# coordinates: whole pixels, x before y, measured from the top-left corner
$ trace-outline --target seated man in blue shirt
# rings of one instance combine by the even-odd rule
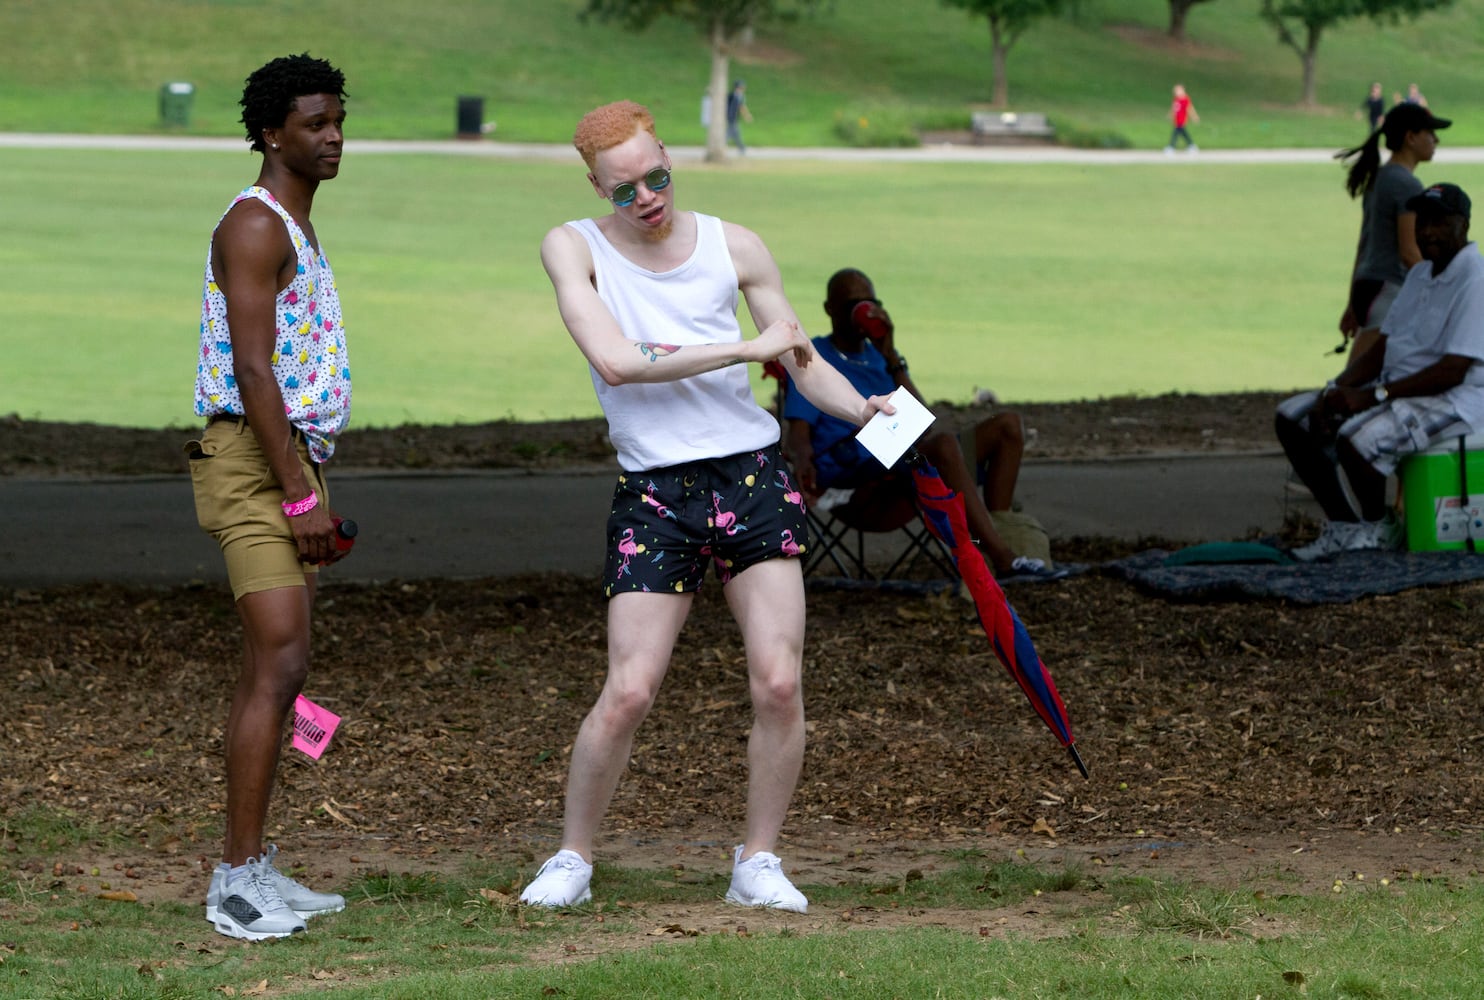
[[[1007,581],[1056,579],[1066,574],[1037,557],[1015,553],[996,530],[990,511],[1010,511],[1023,445],[1023,431],[1019,415],[1006,412],[987,419],[971,429],[976,468],[986,470],[981,495],[958,440],[947,432],[929,432],[916,446],[939,471],[945,483],[963,496],[968,525],[997,578]],[[831,334],[813,338],[820,357],[842,372],[857,390],[885,396],[900,386],[922,399],[894,345],[894,328],[868,277],[857,269],[843,269],[829,279],[824,307],[832,322]],[[887,470],[854,439],[858,428],[821,412],[790,387],[785,398],[786,448],[803,492],[812,502],[830,488],[854,489],[883,479]],[[912,491],[911,481],[903,481],[903,490]]]

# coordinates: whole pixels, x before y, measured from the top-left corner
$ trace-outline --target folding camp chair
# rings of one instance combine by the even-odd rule
[[[931,567],[943,579],[957,579],[952,558],[939,540],[926,529],[916,506],[912,481],[908,474],[893,472],[851,491],[830,490],[807,512],[812,537],[803,566],[805,576],[830,574],[852,580],[879,581],[909,577],[921,566]],[[867,552],[868,536],[878,536],[870,546],[880,557]],[[887,559],[891,560],[884,570],[877,570]]]

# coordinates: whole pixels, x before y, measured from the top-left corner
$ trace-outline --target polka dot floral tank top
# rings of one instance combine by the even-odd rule
[[[323,463],[333,454],[335,437],[348,423],[351,400],[351,377],[341,311],[333,272],[324,254],[315,249],[292,217],[265,188],[253,186],[238,194],[226,211],[252,197],[272,208],[285,223],[297,255],[296,275],[276,298],[276,344],[271,360],[290,423],[304,433],[312,459]],[[195,415],[209,419],[218,415],[246,416],[235,376],[225,297],[214,279],[211,251],[208,247],[203,291],[195,398]]]

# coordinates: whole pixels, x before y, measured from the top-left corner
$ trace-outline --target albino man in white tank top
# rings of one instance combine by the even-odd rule
[[[669,382],[608,385],[590,364],[592,383],[607,420],[621,469],[638,471],[762,449],[779,441],[780,431],[776,419],[755,402],[746,365],[735,365]],[[584,236],[592,254],[597,293],[629,340],[679,346],[741,342],[742,332],[737,318],[738,280],[719,218],[692,212],[697,224],[696,248],[687,261],[670,271],[651,272],[626,259],[605,237],[591,218],[566,223]]]

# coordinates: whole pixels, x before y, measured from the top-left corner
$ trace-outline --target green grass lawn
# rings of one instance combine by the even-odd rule
[[[1113,167],[750,162],[719,167],[683,166],[675,183],[681,206],[716,213],[759,231],[772,248],[806,329],[824,333],[823,284],[838,266],[859,266],[875,277],[919,386],[934,399],[966,401],[978,386],[1009,400],[1050,401],[1115,395],[1283,389],[1322,381],[1336,367],[1332,347],[1359,210],[1342,192],[1338,167],[1163,164]],[[346,311],[355,384],[355,424],[553,419],[598,414],[586,366],[562,327],[536,251],[547,227],[601,209],[574,162],[555,164],[425,155],[350,155],[340,178],[320,189],[315,220],[335,267]],[[202,267],[209,230],[233,192],[256,176],[249,154],[0,150],[0,192],[10,236],[0,247],[0,410],[28,418],[155,426],[189,422]],[[1479,188],[1484,168],[1431,166],[1423,176]]]
[[[1059,400],[1115,394],[1290,388],[1331,374],[1330,345],[1359,210],[1342,195],[1337,167],[1083,167],[766,163],[684,168],[676,185],[683,205],[756,227],[774,251],[805,325],[819,333],[823,279],[842,264],[868,269],[895,314],[917,383],[933,397],[961,401],[983,386],[1010,400]],[[156,92],[169,79],[196,85],[190,134],[237,136],[237,100],[245,73],[274,55],[305,48],[338,62],[349,73],[351,138],[444,138],[452,132],[457,95],[481,95],[500,139],[565,142],[582,110],[621,95],[651,104],[670,143],[699,144],[698,104],[708,68],[704,42],[688,24],[663,19],[642,35],[577,19],[583,0],[435,0],[412,6],[390,0],[323,0],[307,35],[295,0],[74,0],[64,12],[41,3],[0,3],[0,33],[10,44],[0,67],[0,130],[157,132]],[[549,225],[600,209],[583,184],[575,156],[565,165],[354,153],[339,180],[324,189],[315,213],[345,293],[360,425],[596,415],[586,370],[561,327],[535,250]],[[197,289],[209,226],[233,192],[255,176],[256,158],[222,153],[86,153],[0,150],[0,207],[8,238],[0,247],[0,413],[152,426],[188,421]],[[1298,109],[1299,63],[1257,18],[1255,0],[1196,6],[1185,48],[1162,42],[1165,8],[1126,0],[1086,0],[1072,16],[1037,25],[1011,53],[1011,103],[1071,127],[1115,134],[1145,149],[1164,144],[1169,84],[1183,79],[1200,107],[1202,146],[1342,146],[1360,138],[1354,110],[1371,79],[1397,91],[1416,79],[1439,110],[1458,119],[1446,144],[1484,143],[1484,38],[1478,31],[1484,0],[1466,0],[1413,24],[1348,23],[1326,33],[1320,55],[1320,108]],[[756,146],[834,144],[838,120],[960,125],[989,95],[987,28],[933,1],[850,0],[792,26],[764,26],[735,62],[757,117],[747,136]],[[1468,184],[1481,171],[1442,164],[1422,175]]]
[[[970,850],[925,857],[915,879],[843,879],[839,885],[805,885],[813,903],[809,918],[725,907],[725,874],[678,880],[672,870],[599,866],[604,896],[559,913],[515,906],[513,893],[524,873],[507,864],[471,860],[460,870],[367,873],[336,889],[348,897],[344,912],[315,918],[304,935],[252,945],[215,936],[202,922],[200,902],[127,902],[97,898],[108,872],[72,875],[70,864],[51,865],[72,852],[41,849],[36,814],[15,817],[2,829],[11,852],[0,866],[0,913],[6,929],[0,953],[0,997],[166,1000],[218,995],[369,998],[572,997],[771,998],[852,996],[963,998],[1062,996],[1180,1000],[1191,997],[1462,998],[1476,995],[1484,897],[1475,878],[1459,875],[1365,880],[1362,872],[1337,877],[1330,890],[1300,891],[1282,871],[1244,873],[1236,886],[1198,885],[1070,864],[1030,865]],[[892,914],[890,931],[871,926],[876,912]],[[66,838],[67,827],[49,816],[40,820]],[[1007,931],[1001,923],[1012,914],[1021,930]]]
[[[674,142],[699,142],[698,109],[709,71],[705,42],[689,24],[663,18],[643,35],[577,19],[584,0],[426,0],[320,0],[310,22],[297,0],[69,0],[68,4],[0,3],[0,36],[9,44],[0,68],[0,130],[143,132],[158,128],[157,94],[166,81],[185,80],[196,86],[190,132],[237,135],[237,102],[246,73],[272,56],[306,49],[337,62],[348,73],[354,129],[363,137],[442,138],[453,133],[458,95],[481,95],[502,139],[564,141],[581,110],[622,95],[654,105]],[[1203,116],[1198,138],[1204,146],[1345,145],[1359,138],[1354,112],[1372,79],[1381,81],[1389,94],[1416,80],[1438,108],[1458,119],[1455,142],[1484,143],[1484,38],[1479,31],[1484,0],[1459,0],[1452,9],[1396,26],[1353,20],[1325,32],[1319,54],[1319,108],[1299,109],[1300,62],[1258,18],[1256,0],[1197,5],[1189,18],[1190,46],[1171,46],[1163,39],[1166,5],[1132,0],[1083,0],[1071,15],[1034,26],[1010,54],[1011,102],[1020,109],[1045,111],[1065,126],[1113,132],[1142,147],[1163,145],[1171,83],[1183,79]],[[738,53],[734,74],[746,77],[756,121],[747,135],[762,146],[836,143],[836,116],[900,115],[910,122],[966,122],[969,110],[990,97],[988,24],[930,0],[849,0],[792,26],[761,26],[754,45]]]

